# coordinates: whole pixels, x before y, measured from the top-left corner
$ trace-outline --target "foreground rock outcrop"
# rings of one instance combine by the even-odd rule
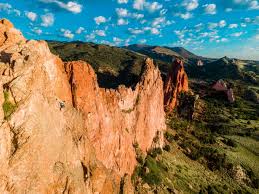
[[[178,97],[181,92],[187,92],[188,90],[188,78],[186,73],[184,69],[184,66],[183,61],[179,60],[181,59],[176,59],[173,63],[171,67],[167,76],[164,88],[164,103],[166,110],[171,111],[178,105]]]
[[[52,54],[44,41],[27,41],[17,29],[7,20],[0,20],[0,102],[2,106],[0,110],[0,193],[119,193],[121,177],[124,177],[125,190],[132,190],[129,185],[130,178],[126,174],[131,175],[136,164],[136,155],[133,144],[137,144],[144,153],[153,146],[159,146],[162,142],[161,132],[165,127],[163,104],[163,86],[159,71],[153,64],[152,60],[147,60],[141,79],[134,89],[121,87],[117,90],[108,90],[98,87],[96,76],[90,65],[81,61],[64,64],[58,57]]]

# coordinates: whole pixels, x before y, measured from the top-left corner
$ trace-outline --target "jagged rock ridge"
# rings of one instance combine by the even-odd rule
[[[159,72],[150,59],[146,61],[146,67],[140,81],[134,89],[121,87],[117,90],[110,90],[99,88],[94,71],[91,66],[81,61],[64,64],[58,57],[52,54],[44,41],[26,40],[19,31],[15,29],[11,23],[6,20],[0,20],[0,99],[3,109],[0,108],[0,119],[1,123],[0,138],[0,189],[1,193],[118,193],[120,188],[120,178],[127,174],[132,173],[136,163],[136,154],[132,144],[137,142],[144,153],[155,144],[161,144],[160,139],[154,143],[152,139],[161,133],[165,126],[163,106],[163,83]],[[126,175],[123,180],[130,180]]]
[[[184,69],[183,61],[179,60],[181,59],[176,59],[173,63],[173,64],[168,74],[165,82],[164,91],[164,103],[165,107],[168,111],[172,111],[178,104],[178,97],[181,92],[187,92],[188,90],[188,78],[186,73]]]

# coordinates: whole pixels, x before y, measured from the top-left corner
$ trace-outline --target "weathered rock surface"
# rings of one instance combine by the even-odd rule
[[[180,59],[176,59],[173,63],[171,68],[169,72],[165,83],[164,90],[164,103],[165,107],[168,111],[172,111],[178,104],[178,97],[181,92],[187,92],[188,90],[188,78],[186,73],[184,69],[184,65],[182,61]]]
[[[110,89],[99,88],[96,76],[94,71],[90,65],[84,62],[71,62],[66,64],[66,70],[68,74],[72,90],[73,98],[73,105],[83,113],[85,119],[88,135],[90,140],[94,146],[97,158],[104,163],[107,168],[115,170],[122,176],[127,173],[131,175],[136,165],[136,153],[133,144],[137,143],[144,153],[151,148],[154,139],[165,127],[163,104],[163,85],[159,70],[154,65],[152,59],[147,59],[141,79],[134,89],[121,86],[116,90]],[[158,145],[163,144],[160,139]]]
[[[227,84],[222,80],[218,80],[215,84],[213,84],[212,88],[217,91],[223,92],[225,93],[227,98],[230,103],[231,103],[235,102],[235,98],[234,93],[232,88],[228,88]]]
[[[0,193],[119,193],[120,185],[120,179],[125,173],[131,174],[136,164],[135,151],[132,144],[137,143],[144,152],[154,145],[153,138],[164,128],[163,93],[162,82],[159,71],[153,64],[151,60],[147,60],[146,67],[140,81],[134,89],[121,87],[117,90],[107,90],[98,87],[95,73],[91,67],[83,62],[73,62],[65,65],[58,57],[52,54],[44,41],[28,41],[6,20],[0,20],[0,102],[4,109],[0,108]],[[126,190],[131,190],[129,185]],[[161,141],[157,141],[158,146]]]

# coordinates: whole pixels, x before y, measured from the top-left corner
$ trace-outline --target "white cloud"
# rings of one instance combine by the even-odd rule
[[[0,3],[0,10],[7,11],[13,7],[9,4],[7,3],[6,3]]]
[[[184,6],[185,7],[187,11],[191,11],[195,9],[199,6],[198,0],[184,0],[182,4],[182,6]]]
[[[130,33],[136,35],[140,34],[144,34],[144,30],[136,28],[135,29],[131,28],[128,29]]]
[[[230,12],[234,9],[230,8],[226,8],[225,10],[226,12]]]
[[[96,30],[95,33],[96,35],[104,37],[105,35],[106,37],[106,34],[104,30]]]
[[[74,37],[74,35],[70,30],[66,29],[61,29],[62,34],[63,32],[62,36],[69,39],[73,39]]]
[[[142,10],[146,9],[150,12],[154,12],[158,10],[162,9],[163,5],[155,1],[156,2],[149,3],[151,2],[147,2],[144,0],[134,0],[133,7],[134,9],[138,10]]]
[[[145,0],[134,0],[133,7],[134,9],[139,10],[143,10],[144,8]]]
[[[139,19],[144,18],[144,14],[133,13],[132,16],[132,18]]]
[[[8,3],[0,3],[0,11],[4,11],[8,14],[13,14],[13,12],[16,16],[20,16],[21,14],[21,12],[19,10],[15,9],[13,9],[12,5],[11,5]]]
[[[123,41],[123,40],[117,37],[113,37],[113,41],[115,45],[120,45]]]
[[[230,24],[229,27],[231,29],[239,27],[238,26],[238,24]]]
[[[225,20],[221,20],[218,25],[219,25],[220,28],[222,28],[226,26],[227,24]]]
[[[152,2],[154,3],[145,3],[145,5],[146,9],[150,12],[154,12],[161,9],[163,6],[163,5],[157,2]]]
[[[242,32],[239,32],[231,34],[231,36],[235,37],[239,37],[244,33]]]
[[[82,11],[83,6],[80,4],[76,2],[70,1],[69,1],[66,3],[63,2],[59,0],[40,0],[41,2],[46,3],[53,3],[60,7],[61,8],[65,9],[66,10],[76,14],[81,13]]]
[[[37,18],[37,14],[33,12],[25,12],[26,17],[32,21],[35,21]]]
[[[119,18],[120,17],[127,17],[128,15],[128,10],[123,8],[116,8],[116,12]]]
[[[41,24],[42,26],[47,27],[52,26],[54,24],[55,20],[54,15],[52,13],[48,13],[46,14],[41,16],[42,23]]]
[[[257,0],[254,0],[250,2],[249,5],[249,9],[259,10],[259,4]]]
[[[157,28],[151,28],[150,30],[151,34],[157,35],[161,33],[160,32]]]
[[[192,18],[194,16],[190,13],[188,12],[184,14],[183,13],[175,14],[185,20]]]
[[[255,34],[255,39],[259,41],[259,34],[257,34],[256,36]]]
[[[94,19],[96,24],[99,25],[102,23],[105,23],[107,21],[105,17],[101,16],[96,17]]]
[[[128,24],[128,20],[122,19],[124,18],[119,18],[117,22],[118,25],[127,25]]]
[[[76,30],[76,34],[80,34],[86,29],[84,27],[80,27]]]
[[[128,0],[118,0],[117,2],[120,4],[127,4],[128,2]]]
[[[40,29],[36,27],[32,29],[32,32],[36,33],[37,35],[41,35],[43,31]]]
[[[216,4],[205,4],[207,5],[203,5],[205,13],[207,14],[211,14],[212,15],[216,14]]]
[[[208,29],[212,30],[213,29],[217,27],[218,27],[218,23],[208,23]]]

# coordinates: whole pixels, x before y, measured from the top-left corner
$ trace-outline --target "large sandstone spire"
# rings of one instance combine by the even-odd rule
[[[184,69],[184,65],[182,60],[176,58],[172,65],[167,76],[164,87],[164,103],[166,110],[171,111],[177,106],[178,102],[178,95],[182,92],[187,92],[188,90],[188,78],[186,73]]]
[[[153,142],[154,137],[161,137],[161,133],[165,126],[163,106],[163,84],[158,68],[154,66],[152,60],[148,59],[145,64],[143,74],[135,89],[127,88],[123,86],[114,91],[98,87],[96,75],[91,66],[81,61],[64,64],[59,58],[51,53],[45,41],[26,40],[18,30],[7,20],[0,20],[0,158],[0,193],[107,193],[119,193],[120,185],[120,178],[127,174],[131,175],[136,165],[136,155],[133,145],[137,143],[144,153],[153,146],[161,145],[162,138],[155,138],[159,141]]]

